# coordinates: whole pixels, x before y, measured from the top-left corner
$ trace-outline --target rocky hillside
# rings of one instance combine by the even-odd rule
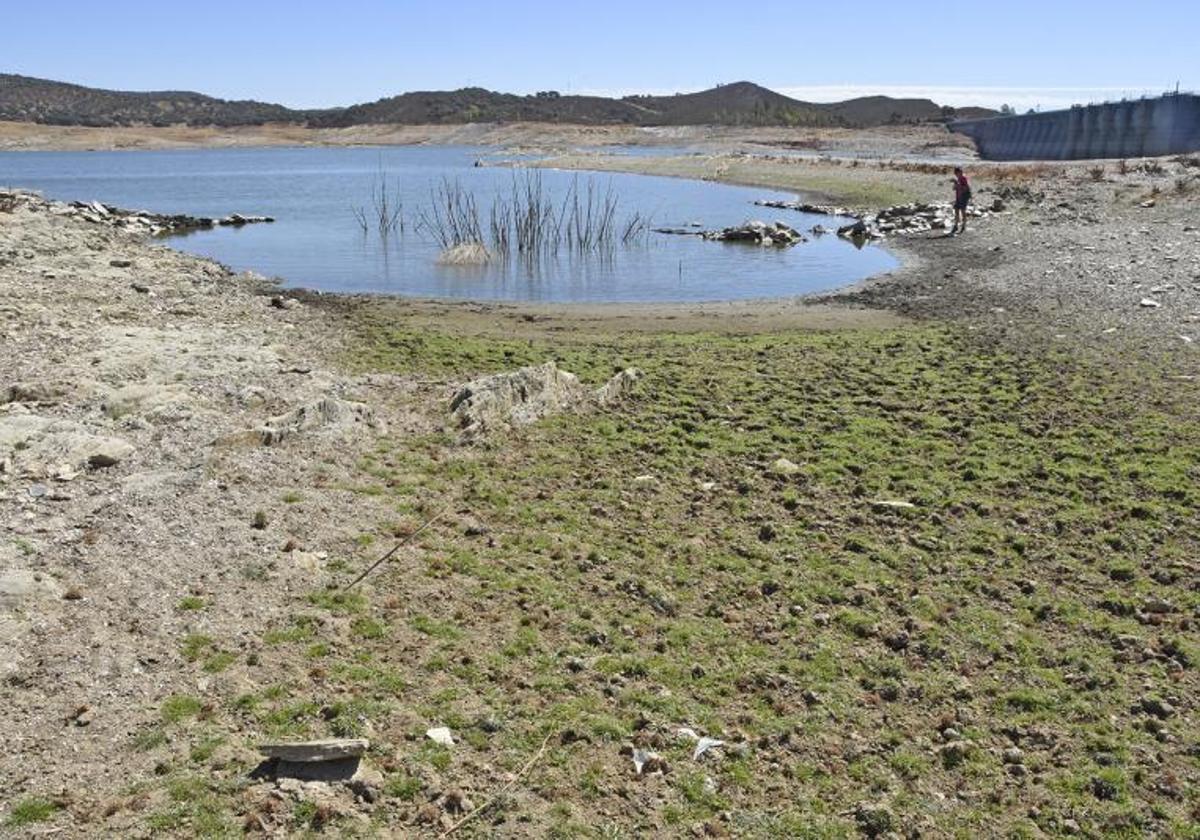
[[[0,119],[58,125],[106,126],[144,124],[160,126],[181,124],[231,126],[260,124],[304,119],[304,115],[279,105],[250,101],[230,101],[184,91],[126,92],[104,90],[10,74],[0,74]]]
[[[257,101],[229,101],[190,92],[124,92],[103,90],[9,74],[0,74],[0,120],[66,125],[104,126],[125,125],[201,125],[234,126],[280,122],[322,127],[344,127],[375,124],[449,124],[539,122],[603,125],[633,125],[836,126],[853,128],[943,120],[950,112],[930,100],[869,97],[838,103],[812,103],[796,100],[749,82],[738,82],[695,93],[614,98],[563,95],[553,90],[524,96],[471,88],[449,91],[412,92],[349,107],[315,111],[301,111]]]

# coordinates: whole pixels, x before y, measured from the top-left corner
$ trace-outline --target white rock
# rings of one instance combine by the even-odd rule
[[[447,727],[435,727],[427,730],[426,735],[428,738],[439,744],[449,747],[454,746],[455,742],[450,729]]]

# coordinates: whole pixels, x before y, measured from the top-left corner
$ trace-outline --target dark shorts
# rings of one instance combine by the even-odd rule
[[[970,199],[970,195],[968,194],[956,199],[953,206],[955,210],[964,211],[967,209]]]

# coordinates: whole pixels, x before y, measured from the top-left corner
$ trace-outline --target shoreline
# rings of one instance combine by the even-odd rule
[[[865,149],[877,157],[945,156],[956,161],[974,158],[971,143],[939,126],[906,126],[871,129],[826,129],[746,128],[715,126],[644,127],[533,123],[424,125],[366,125],[340,129],[322,129],[291,125],[269,125],[228,129],[208,127],[64,127],[0,121],[0,152],[35,151],[125,151],[240,148],[441,145],[490,146],[521,152],[549,152],[591,147],[692,148],[711,151],[796,150],[815,153],[860,153]]]

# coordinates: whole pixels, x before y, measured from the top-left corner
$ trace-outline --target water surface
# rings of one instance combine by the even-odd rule
[[[432,146],[372,148],[286,148],[105,152],[0,152],[0,184],[40,190],[51,198],[92,200],[158,212],[218,216],[233,212],[276,217],[276,224],[201,231],[169,241],[182,250],[216,259],[234,268],[280,277],[286,286],[423,297],[563,302],[704,301],[786,297],[836,288],[894,268],[898,262],[881,247],[860,249],[829,235],[787,250],[703,241],[697,238],[648,234],[630,245],[577,255],[566,250],[532,261],[514,257],[481,267],[438,266],[441,245],[419,227],[417,217],[432,204],[431,191],[445,179],[456,180],[475,195],[485,219],[493,199],[510,194],[513,178],[525,176],[510,169],[474,166],[495,149]],[[640,175],[572,173],[542,170],[546,191],[559,198],[591,179],[600,191],[611,189],[619,200],[618,219],[638,212],[663,228],[698,224],[713,230],[752,219],[781,220],[804,232],[816,224],[837,225],[831,218],[755,207],[754,200],[796,198],[790,193]],[[382,170],[402,198],[406,231],[383,240],[374,230],[364,235],[351,209],[366,205]]]

